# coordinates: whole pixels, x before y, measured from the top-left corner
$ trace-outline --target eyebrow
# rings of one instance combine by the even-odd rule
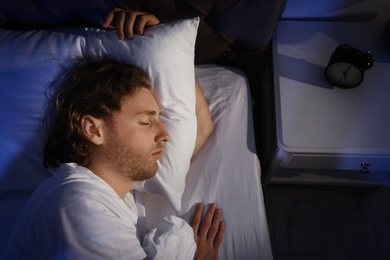
[[[160,113],[154,110],[144,110],[142,111],[138,112],[140,113],[136,113],[139,115],[144,114],[150,116],[160,115]]]

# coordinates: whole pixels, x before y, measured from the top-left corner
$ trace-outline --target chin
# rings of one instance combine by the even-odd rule
[[[153,177],[157,174],[157,171],[155,171],[148,179],[152,178]]]
[[[133,181],[145,181],[155,176],[156,174],[156,172],[152,172],[154,173],[144,173],[141,175],[136,176],[132,176],[131,179]]]
[[[153,177],[157,174],[157,167],[154,167],[156,168],[149,170],[151,171],[145,171],[142,175],[141,177],[140,175],[140,179],[145,180],[147,180]]]

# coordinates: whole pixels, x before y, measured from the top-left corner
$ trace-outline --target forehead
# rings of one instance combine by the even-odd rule
[[[160,113],[159,112],[159,107],[157,102],[151,91],[145,88],[141,88],[134,93],[134,94],[123,97],[121,109],[119,112],[124,112],[129,115],[137,115],[141,113],[149,111],[150,112]]]

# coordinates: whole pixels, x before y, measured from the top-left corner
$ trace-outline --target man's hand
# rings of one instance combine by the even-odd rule
[[[117,29],[118,35],[121,40],[134,38],[134,33],[141,35],[144,33],[144,29],[147,27],[156,25],[161,22],[152,14],[139,11],[122,9],[122,8],[115,7],[113,10],[108,13],[101,23],[103,28]]]
[[[194,259],[198,260],[201,259],[217,259],[219,248],[221,244],[224,232],[224,222],[220,220],[222,217],[222,213],[221,209],[217,208],[215,204],[211,204],[208,209],[202,222],[201,219],[204,205],[201,203],[199,203],[196,208],[191,220],[190,224],[194,231],[195,237],[195,241],[197,245],[197,250],[195,253]]]

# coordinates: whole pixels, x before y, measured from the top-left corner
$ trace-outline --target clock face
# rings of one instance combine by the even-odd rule
[[[337,62],[332,64],[331,64],[327,67],[326,72],[326,76],[329,81],[335,85],[339,87],[348,88],[356,87],[358,85],[363,81],[363,72],[358,68],[355,66],[349,63],[343,62]]]

